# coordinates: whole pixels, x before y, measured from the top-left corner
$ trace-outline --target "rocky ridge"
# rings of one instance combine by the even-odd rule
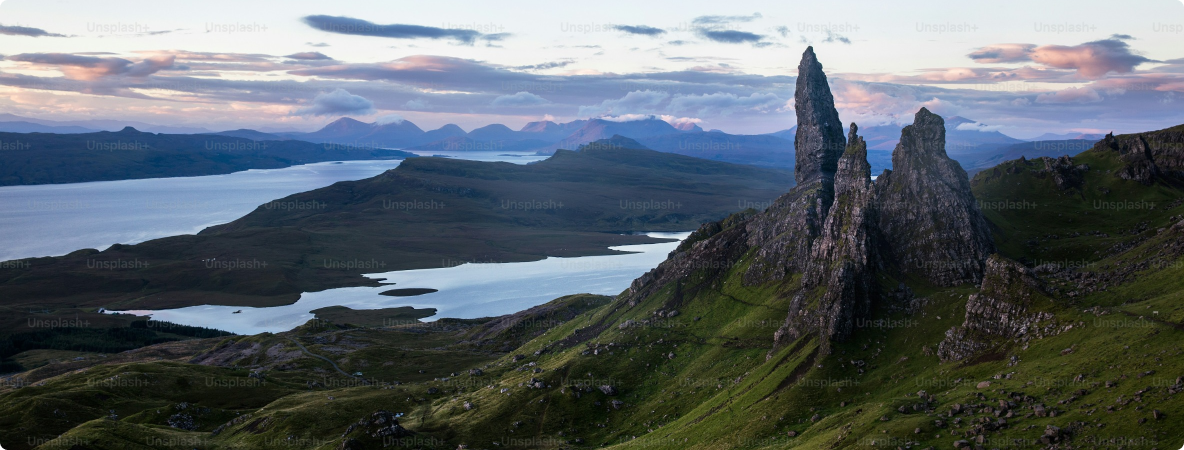
[[[1094,150],[1103,149],[1118,153],[1125,165],[1118,173],[1121,178],[1140,182],[1145,185],[1149,185],[1157,178],[1184,179],[1184,127],[1176,127],[1162,130],[1120,136],[1116,137],[1113,133],[1108,134],[1094,146]]]
[[[747,262],[742,278],[745,285],[782,285],[792,301],[785,323],[776,333],[775,345],[782,345],[807,334],[819,337],[823,353],[829,353],[831,341],[847,339],[859,318],[866,317],[881,297],[876,275],[915,276],[935,285],[950,286],[981,281],[986,259],[994,250],[989,228],[972,195],[966,172],[945,154],[945,121],[922,107],[913,124],[905,128],[893,156],[895,170],[871,181],[866,146],[854,123],[845,139],[822,67],[811,47],[803,53],[795,94],[798,119],[796,185],[763,212],[739,214],[717,223],[705,224],[658,267],[636,280],[620,299],[630,307],[672,283],[680,296],[693,295],[681,289],[691,273],[706,274],[709,281],[697,288],[709,287],[734,267]]]

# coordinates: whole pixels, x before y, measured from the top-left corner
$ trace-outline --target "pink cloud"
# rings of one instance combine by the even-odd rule
[[[1130,36],[1116,36],[1106,39],[1089,42],[1074,46],[1054,45],[1036,46],[1032,44],[999,44],[983,47],[967,55],[978,63],[1003,63],[1032,61],[1051,68],[1076,71],[1078,76],[1089,79],[1098,79],[1109,73],[1130,73],[1140,64],[1155,61],[1132,52],[1129,46],[1124,40]]]

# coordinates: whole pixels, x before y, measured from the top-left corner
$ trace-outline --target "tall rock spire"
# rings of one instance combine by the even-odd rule
[[[803,54],[798,70],[795,94],[795,106],[798,126],[795,138],[796,164],[795,171],[795,181],[800,185],[816,177],[832,178],[837,168],[837,164],[846,146],[843,130],[826,77],[812,47],[808,47]]]

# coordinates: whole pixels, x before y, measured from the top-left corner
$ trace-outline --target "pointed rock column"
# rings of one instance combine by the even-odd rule
[[[834,199],[834,174],[846,144],[838,116],[826,77],[811,46],[803,54],[796,83],[795,102],[798,126],[795,138],[796,165],[795,170],[796,186],[774,202],[765,214],[755,219],[749,226],[749,246],[760,247],[757,257],[745,275],[745,283],[751,285],[781,279],[790,274],[803,271],[813,242],[818,235]]]
[[[825,73],[812,48],[808,47],[803,55],[798,68],[795,95],[795,106],[798,126],[794,143],[796,155],[795,180],[799,186],[817,177],[831,178],[837,169],[837,163],[846,146],[842,127],[827,80]]]

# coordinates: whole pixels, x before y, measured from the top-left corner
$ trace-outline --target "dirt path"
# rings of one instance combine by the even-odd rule
[[[370,384],[368,381],[361,377],[354,376],[347,373],[341,369],[339,367],[335,362],[328,358],[311,352],[304,346],[294,338],[289,337],[288,339],[296,345],[304,353],[312,357],[318,358],[327,362],[338,372],[347,377],[358,379],[365,384]]]

